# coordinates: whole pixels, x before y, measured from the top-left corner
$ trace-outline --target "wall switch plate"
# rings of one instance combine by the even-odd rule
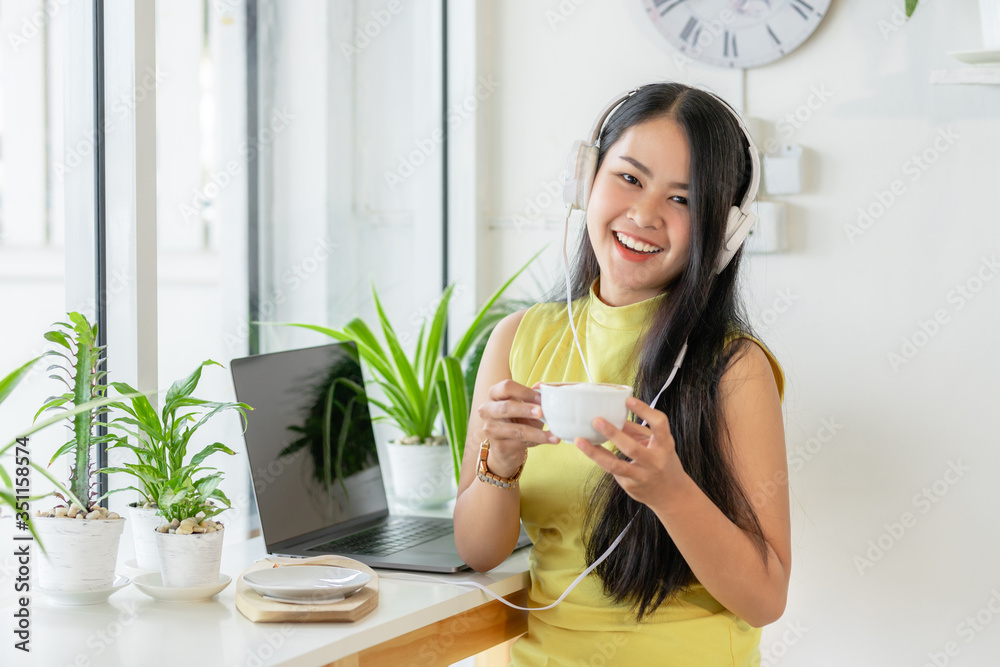
[[[746,241],[746,253],[761,254],[781,252],[787,248],[787,238],[786,205],[781,202],[757,201],[750,207],[757,217],[757,221],[751,229]]]
[[[766,192],[770,195],[786,195],[797,194],[802,191],[802,147],[797,145],[782,145],[773,153],[765,154],[763,167]]]

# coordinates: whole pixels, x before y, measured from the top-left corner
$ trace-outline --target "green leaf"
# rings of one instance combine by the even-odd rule
[[[279,325],[296,327],[322,333],[340,342],[353,342],[357,345],[359,354],[375,371],[384,377],[392,377],[393,373],[391,365],[387,356],[379,343],[365,324],[358,317],[351,321],[341,330],[315,325],[300,323],[273,323]]]
[[[445,289],[431,322],[431,326],[426,345],[427,349],[423,371],[423,379],[425,391],[431,391],[433,377],[438,360],[443,353],[442,342],[448,318],[448,307],[455,285],[450,285]]]
[[[414,411],[421,415],[421,421],[423,421],[423,416],[427,411],[426,399],[411,365],[405,354],[382,306],[373,285],[372,292],[384,336],[391,355],[396,374],[394,378],[395,382],[403,388]]]
[[[405,423],[401,421],[399,425],[402,430],[408,435],[417,435],[423,437],[430,435],[423,432],[423,420],[419,411],[412,403],[402,389],[393,383],[379,381],[378,384],[383,388],[391,402],[398,412],[406,417]]]
[[[65,394],[54,398],[53,398],[39,408],[34,417],[35,420],[44,412],[48,410],[57,408],[73,401],[73,396],[69,394]]]
[[[58,448],[51,458],[47,466],[50,466],[59,458],[69,452],[74,450],[76,446],[76,439],[72,439]]]
[[[205,448],[200,452],[192,457],[191,462],[194,465],[200,464],[206,458],[210,455],[216,452],[222,452],[231,455],[235,455],[236,452],[218,441]]]
[[[461,362],[453,357],[444,357],[442,361],[442,380],[437,384],[436,389],[444,418],[445,428],[451,448],[455,475],[457,482],[460,472],[468,425],[469,408]]]
[[[190,396],[196,388],[200,380],[203,368],[210,365],[223,366],[217,362],[209,359],[200,364],[187,378],[174,382],[167,393],[163,410],[163,421],[167,422],[167,417],[174,409],[175,402],[183,398]]]
[[[139,421],[135,425],[140,426],[151,435],[158,436],[162,434],[160,419],[148,398],[126,383],[120,382],[113,382],[109,385],[123,396],[130,396],[131,410],[127,410]],[[125,409],[125,405],[115,406]]]
[[[918,0],[906,0],[905,5],[906,17],[911,17],[918,3]]]
[[[201,479],[196,483],[196,487],[199,497],[207,499],[212,494],[222,481],[223,474],[220,472]]]
[[[537,252],[494,293],[483,306],[458,343],[453,349],[451,356],[461,359],[465,357],[468,350],[481,333],[480,325],[488,312],[511,284],[527,269],[529,265],[537,259],[547,246]]]
[[[233,506],[227,496],[223,493],[221,489],[215,489],[211,494],[211,498],[217,499],[224,503],[227,508]],[[218,511],[213,513],[218,515]]]
[[[425,338],[427,321],[425,319],[421,324],[418,335],[414,357],[414,367],[418,369],[423,368],[426,363],[426,355],[427,355]]]
[[[10,395],[13,390],[30,372],[32,367],[41,357],[39,356],[27,362],[4,377],[0,382],[0,405]]]
[[[42,335],[48,341],[58,344],[67,349],[72,350],[68,337],[63,333],[57,330],[51,330]]]

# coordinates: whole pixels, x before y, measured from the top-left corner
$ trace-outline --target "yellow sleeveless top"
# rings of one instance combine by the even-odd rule
[[[511,665],[577,666],[582,665],[669,665],[673,667],[747,667],[760,665],[760,632],[724,608],[697,582],[684,589],[675,601],[665,603],[638,625],[627,607],[613,603],[604,596],[599,578],[592,572],[554,609],[529,613],[528,633],[513,644]],[[552,604],[586,567],[582,524],[600,468],[568,442],[531,448],[520,482],[520,516],[531,539],[529,608]],[[580,342],[595,382],[634,384],[636,353],[644,328],[663,295],[625,307],[608,307],[596,297],[593,286],[589,296],[573,302],[573,315]],[[529,386],[541,381],[587,381],[566,317],[566,304],[536,304],[526,312],[515,335],[510,356],[510,367],[514,381]],[[774,357],[765,349],[781,394],[784,377]]]

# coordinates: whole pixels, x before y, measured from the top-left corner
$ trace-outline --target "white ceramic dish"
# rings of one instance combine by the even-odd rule
[[[137,563],[137,559],[133,559],[125,560],[124,569],[134,578],[142,574],[152,572],[157,572],[160,570],[151,570],[139,568]]]
[[[51,591],[39,587],[35,589],[42,592],[52,602],[59,605],[74,606],[98,604],[106,601],[112,594],[128,585],[132,580],[128,577],[121,575],[116,575],[111,587],[103,589],[90,591]]]
[[[1000,63],[1000,50],[982,50],[980,51],[963,51],[951,52],[948,54],[962,62],[970,64],[995,64]]]
[[[345,596],[338,595],[334,597],[321,599],[305,598],[300,598],[296,599],[275,597],[267,595],[260,596],[266,600],[280,603],[302,605],[320,605],[329,604],[346,600]]]
[[[306,565],[262,569],[244,575],[243,580],[259,594],[284,601],[295,600],[302,600],[306,603],[320,604],[350,595],[366,585],[372,577],[367,573],[352,569],[332,566]]]
[[[149,572],[136,577],[134,581],[137,588],[148,596],[160,601],[175,601],[182,602],[208,600],[216,595],[227,587],[231,581],[231,577],[225,574],[220,574],[217,582],[209,585],[183,588],[163,586],[160,572]]]

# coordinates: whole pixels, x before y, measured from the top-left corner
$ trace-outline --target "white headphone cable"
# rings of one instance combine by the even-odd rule
[[[624,529],[603,554],[582,572],[559,597],[556,601],[546,606],[532,608],[515,605],[480,583],[472,581],[453,581],[434,576],[405,573],[379,574],[380,578],[419,580],[466,587],[477,588],[509,607],[522,611],[541,611],[550,609],[561,603],[578,584],[610,555],[622,540],[632,523],[631,519]]]
[[[589,381],[593,383],[594,379],[589,369],[579,340],[572,313],[572,306],[571,281],[569,268],[568,251],[568,241],[569,221],[574,207],[568,204],[566,207],[566,215],[564,225],[564,239],[563,244],[564,274],[566,286],[566,292],[567,312],[572,335],[584,369]]]

